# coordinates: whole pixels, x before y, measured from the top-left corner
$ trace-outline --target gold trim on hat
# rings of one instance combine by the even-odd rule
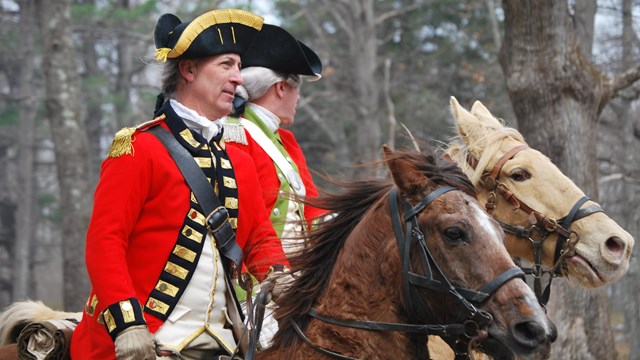
[[[206,13],[199,16],[189,23],[185,29],[181,34],[174,48],[166,51],[167,48],[160,48],[156,50],[156,60],[165,62],[167,58],[176,58],[182,55],[190,46],[195,39],[205,30],[214,25],[230,23],[236,23],[250,27],[261,31],[264,19],[260,16],[254,14],[247,11],[236,9],[218,9]]]

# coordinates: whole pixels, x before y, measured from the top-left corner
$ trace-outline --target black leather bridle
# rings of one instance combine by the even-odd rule
[[[477,291],[459,287],[452,285],[438,266],[427,246],[424,235],[418,225],[417,217],[433,200],[445,193],[456,189],[448,185],[430,192],[418,205],[412,206],[397,196],[397,188],[391,188],[389,194],[389,203],[393,227],[402,263],[403,294],[404,304],[410,318],[417,319],[435,319],[419,292],[422,288],[450,294],[464,309],[459,317],[460,323],[441,325],[394,323],[356,320],[341,320],[319,314],[315,309],[311,309],[308,315],[319,320],[335,325],[372,331],[395,331],[433,335],[437,335],[445,339],[454,350],[456,360],[469,360],[469,345],[482,331],[486,330],[493,319],[489,313],[477,308],[504,284],[514,278],[524,278],[524,273],[518,266],[508,269]],[[315,345],[306,337],[298,325],[292,320],[292,326],[305,343],[317,351],[340,359],[351,360],[355,359]],[[410,255],[416,247],[422,261],[424,275],[414,272],[411,266]],[[404,217],[400,216],[399,201],[404,205]]]
[[[541,306],[545,307],[549,299],[552,279],[556,277],[562,277],[565,265],[565,258],[575,255],[575,247],[579,239],[578,233],[570,230],[571,224],[576,221],[592,214],[603,211],[599,205],[595,204],[582,209],[582,205],[591,199],[586,196],[581,197],[572,207],[566,216],[560,219],[549,218],[540,212],[533,209],[516,197],[514,193],[503,183],[499,179],[501,171],[506,162],[513,158],[516,154],[523,150],[529,149],[528,145],[520,145],[513,148],[502,156],[490,172],[485,172],[481,178],[481,183],[489,192],[489,197],[485,206],[488,213],[492,215],[495,208],[495,200],[498,194],[512,205],[514,209],[520,209],[528,214],[531,223],[529,227],[509,224],[497,219],[504,231],[528,240],[533,244],[534,265],[530,267],[521,267],[525,273],[534,277],[534,291]],[[557,233],[557,239],[554,256],[553,265],[549,268],[544,268],[542,264],[542,249],[543,241],[553,233]],[[546,274],[550,275],[546,288],[542,290],[541,277]],[[478,160],[469,159],[470,164],[474,170]]]

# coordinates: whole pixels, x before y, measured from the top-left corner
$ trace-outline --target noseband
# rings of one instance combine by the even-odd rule
[[[581,210],[582,205],[591,199],[586,196],[581,197],[572,207],[566,216],[560,219],[549,218],[540,212],[533,209],[516,197],[514,193],[503,183],[498,180],[504,164],[518,153],[529,148],[527,145],[520,145],[513,148],[502,156],[490,172],[485,172],[481,178],[481,183],[489,192],[489,196],[485,205],[487,212],[492,215],[496,206],[495,202],[497,195],[501,196],[516,209],[520,209],[528,214],[531,225],[527,227],[509,224],[496,219],[505,232],[511,233],[517,237],[529,240],[533,247],[534,263],[533,267],[521,267],[524,272],[534,277],[534,291],[539,302],[544,307],[547,303],[550,295],[551,281],[554,277],[561,277],[565,268],[565,258],[575,255],[575,247],[579,239],[578,233],[569,229],[572,223],[589,215],[603,211],[597,203]],[[557,239],[552,268],[544,268],[542,264],[542,246],[545,239],[553,233],[557,233]],[[549,281],[543,292],[540,278],[546,274],[550,275]],[[474,170],[478,160],[470,158],[469,162]]]
[[[461,305],[463,311],[459,317],[461,323],[441,325],[391,323],[371,321],[341,320],[319,314],[314,308],[309,311],[308,315],[324,322],[339,326],[375,331],[394,331],[437,335],[446,340],[455,352],[455,360],[469,360],[468,348],[470,343],[480,337],[480,333],[485,330],[493,320],[491,314],[477,308],[504,284],[514,278],[524,278],[524,272],[518,267],[510,268],[476,291],[452,285],[437,264],[427,246],[423,232],[419,229],[417,217],[434,199],[456,188],[445,186],[430,192],[421,202],[413,207],[398,197],[396,186],[389,190],[389,203],[393,227],[401,258],[404,305],[411,319],[431,319],[435,321],[435,316],[429,310],[419,292],[420,288],[427,289],[449,294]],[[305,343],[317,351],[340,359],[351,360],[355,359],[315,345],[306,337],[298,325],[292,320],[292,326]],[[417,245],[423,266],[423,275],[413,272],[410,261],[412,245]],[[405,216],[401,217],[398,204],[402,202]],[[407,225],[404,232],[402,226],[403,222]]]

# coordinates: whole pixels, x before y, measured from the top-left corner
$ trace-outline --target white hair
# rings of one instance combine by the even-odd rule
[[[235,93],[248,96],[247,100],[253,100],[262,97],[273,84],[281,81],[285,81],[292,86],[297,87],[301,86],[301,79],[299,75],[288,75],[263,67],[253,66],[242,69],[241,73],[243,80],[243,85],[238,87]]]

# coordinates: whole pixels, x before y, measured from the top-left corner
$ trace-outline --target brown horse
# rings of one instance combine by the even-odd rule
[[[492,115],[482,103],[476,101],[469,112],[452,97],[450,102],[456,130],[458,136],[447,145],[446,154],[456,162],[471,180],[477,190],[479,200],[502,226],[507,235],[505,245],[508,251],[527,273],[535,277],[534,286],[539,301],[544,304],[549,300],[551,279],[561,276],[576,280],[583,287],[600,287],[618,280],[626,273],[634,243],[633,237],[605,214],[597,203],[591,200],[543,154],[527,145],[522,135],[516,130],[506,126]],[[450,359],[454,355],[440,346],[434,359]],[[433,337],[430,348],[441,340]]]
[[[429,359],[425,344],[428,334],[438,333],[454,342],[472,337],[495,358],[512,358],[511,351],[525,359],[547,354],[556,329],[549,322],[503,245],[504,235],[497,224],[480,207],[471,184],[454,164],[416,152],[393,152],[385,147],[385,159],[394,181],[370,179],[339,184],[343,191],[338,194],[324,194],[317,205],[330,211],[336,215],[311,233],[306,248],[291,260],[292,268],[301,270],[296,280],[279,300],[275,316],[281,324],[271,347],[258,353],[257,359],[318,359],[329,358],[352,359]],[[463,357],[468,342],[460,341],[460,352]]]

